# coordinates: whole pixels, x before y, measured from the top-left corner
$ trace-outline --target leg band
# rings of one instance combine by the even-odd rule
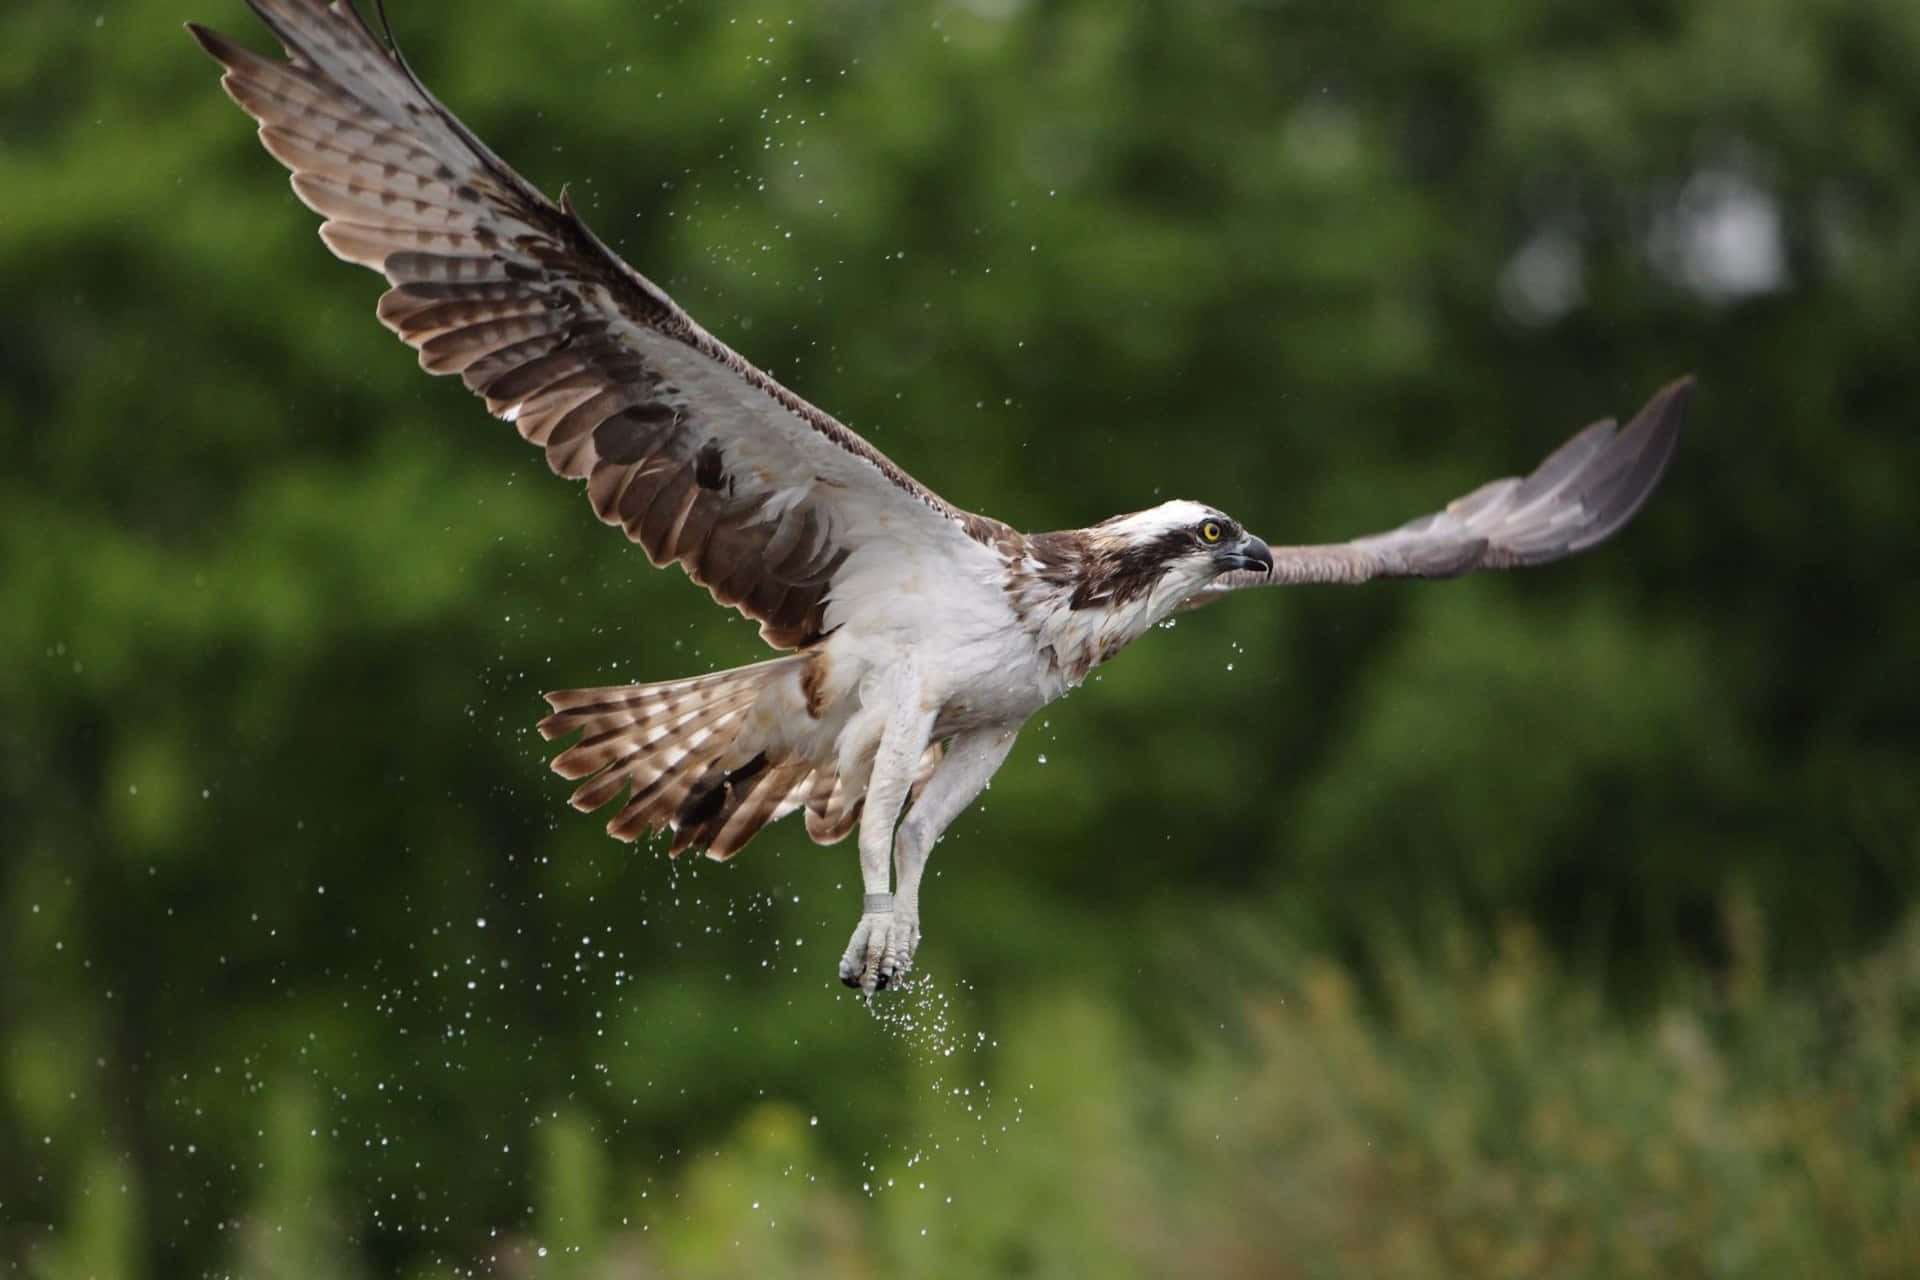
[[[894,894],[890,893],[865,893],[863,904],[863,913],[867,914],[884,913],[892,911],[894,902]]]

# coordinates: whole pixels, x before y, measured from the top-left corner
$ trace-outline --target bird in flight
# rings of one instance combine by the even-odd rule
[[[839,976],[868,995],[905,977],[920,939],[920,888],[930,849],[1003,764],[1022,724],[1168,615],[1253,586],[1451,575],[1552,561],[1596,545],[1630,522],[1658,483],[1676,443],[1693,382],[1684,378],[1658,392],[1623,431],[1608,419],[1581,430],[1525,477],[1500,479],[1392,531],[1332,545],[1271,547],[1215,507],[1179,499],[1074,530],[1029,534],[947,503],[854,432],[735,353],[599,240],[565,199],[550,200],[509,167],[426,89],[389,39],[379,39],[348,0],[247,0],[285,48],[287,61],[266,57],[197,24],[187,24],[305,203],[324,218],[319,234],[332,253],[386,277],[376,312],[434,374],[456,374],[567,478],[584,481],[594,514],[752,620],[778,656],[740,668],[669,681],[554,691],[540,733],[569,742],[552,761],[582,811],[614,806],[607,830],[622,841],[668,830],[672,847],[727,859],[768,823],[799,810],[814,841],[832,844],[857,829],[864,900]]]

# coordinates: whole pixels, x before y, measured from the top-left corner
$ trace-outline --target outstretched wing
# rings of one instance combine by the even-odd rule
[[[391,285],[377,312],[433,373],[458,373],[494,412],[543,449],[554,472],[586,481],[593,508],[604,522],[620,525],[657,565],[677,561],[718,600],[761,622],[762,637],[778,648],[799,646],[820,635],[834,574],[851,551],[880,540],[950,546],[987,541],[999,526],[951,507],[842,424],[776,382],[697,325],[667,295],[601,244],[563,199],[556,205],[515,173],[428,92],[398,54],[378,40],[348,0],[247,0],[285,46],[290,62],[268,59],[193,23],[190,32],[226,69],[223,87],[257,121],[264,146],[291,170],[295,193],[325,219],[320,236],[338,257],[382,272]]]
[[[1444,510],[1418,518],[1391,531],[1331,545],[1272,547],[1273,572],[1237,571],[1226,573],[1190,602],[1198,605],[1244,587],[1320,582],[1357,583],[1380,577],[1454,577],[1478,568],[1502,568],[1547,563],[1589,548],[1613,535],[1635,516],[1659,482],[1676,444],[1695,381],[1686,376],[1658,392],[1623,431],[1609,418],[1583,429],[1550,455],[1529,476],[1495,480],[1450,503]]]

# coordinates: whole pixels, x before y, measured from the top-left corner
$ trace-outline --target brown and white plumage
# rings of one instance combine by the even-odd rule
[[[585,481],[596,515],[622,527],[657,565],[677,561],[718,600],[757,620],[769,645],[790,649],[818,636],[828,581],[846,553],[878,537],[956,538],[991,525],[955,509],[916,482],[858,435],[768,377],[694,322],[664,293],[607,249],[563,200],[556,205],[524,181],[437,102],[398,56],[384,48],[350,5],[309,0],[248,0],[286,47],[291,62],[268,60],[201,26],[188,24],[197,41],[227,68],[222,85],[259,124],[262,143],[290,169],[298,198],[326,218],[319,233],[336,256],[381,272],[391,284],[376,310],[433,374],[455,373],[545,455],[557,474]]]
[[[638,542],[655,564],[678,563],[719,601],[756,620],[768,645],[793,652],[750,666],[682,680],[551,692],[542,734],[570,742],[553,760],[582,810],[617,805],[607,829],[622,840],[671,830],[673,847],[729,857],[767,823],[802,809],[810,836],[827,844],[858,828],[865,903],[840,975],[869,992],[904,975],[919,938],[918,891],[930,847],[1003,763],[1021,723],[1172,612],[1247,585],[1451,574],[1555,559],[1593,545],[1625,525],[1652,491],[1673,449],[1691,383],[1670,386],[1618,437],[1607,422],[1578,434],[1527,479],[1500,481],[1393,532],[1327,547],[1269,548],[1218,510],[1180,499],[1081,529],[1028,536],[944,502],[857,435],[744,360],[604,246],[567,204],[536,192],[439,103],[346,0],[247,0],[287,50],[283,63],[189,23],[305,203],[324,217],[320,235],[335,254],[387,278],[376,312],[433,373],[455,373],[566,477],[583,480],[594,513]]]

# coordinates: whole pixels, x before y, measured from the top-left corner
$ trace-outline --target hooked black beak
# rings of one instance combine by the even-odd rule
[[[1238,544],[1231,548],[1223,549],[1215,554],[1215,560],[1223,572],[1233,570],[1256,570],[1263,573],[1272,573],[1273,561],[1269,547],[1259,538],[1249,533],[1244,535]]]

